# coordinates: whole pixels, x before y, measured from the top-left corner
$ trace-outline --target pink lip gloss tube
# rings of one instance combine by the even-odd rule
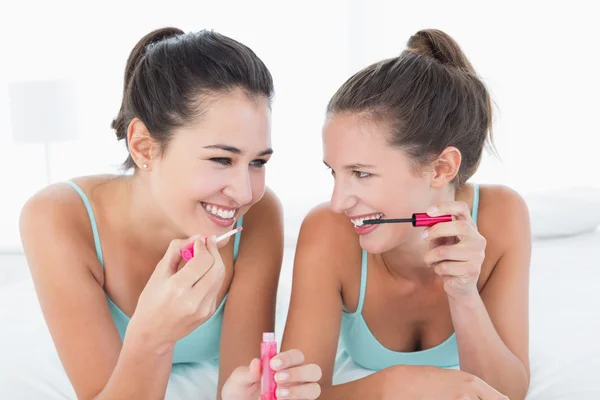
[[[182,251],[182,257],[186,262],[190,260],[194,257],[194,250],[193,245],[192,245]],[[242,231],[243,227],[239,227],[234,229],[216,238],[217,243],[233,235]]]
[[[276,400],[276,390],[277,386],[274,378],[275,372],[271,367],[270,364],[271,359],[277,354],[277,344],[275,340],[275,335],[272,331],[263,333],[263,338],[260,349],[261,355],[261,369],[262,373],[261,382],[261,400]]]

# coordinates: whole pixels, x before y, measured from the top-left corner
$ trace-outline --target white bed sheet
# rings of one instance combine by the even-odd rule
[[[600,279],[600,232],[574,237],[535,242],[531,268],[530,326],[531,383],[527,400],[600,399],[600,290],[598,286]],[[0,399],[75,399],[75,395],[63,370],[42,317],[31,281],[25,280],[0,288]],[[214,398],[217,377],[215,369],[207,365],[194,366],[180,366],[174,370],[169,383],[167,399],[188,399],[201,400]],[[277,337],[281,337],[289,301],[293,249],[286,249],[277,305]],[[369,371],[362,370],[347,360],[345,365],[336,376],[336,381],[343,381],[366,375]]]

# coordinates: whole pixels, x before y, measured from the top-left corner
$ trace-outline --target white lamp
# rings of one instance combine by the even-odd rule
[[[46,172],[47,184],[51,183],[49,148],[51,143],[75,139],[79,135],[76,85],[70,80],[50,80],[48,81],[26,81],[9,83],[9,97],[10,117],[14,142],[20,143],[39,143],[44,144],[46,163]]]

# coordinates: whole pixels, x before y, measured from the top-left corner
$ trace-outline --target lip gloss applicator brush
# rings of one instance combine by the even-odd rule
[[[193,245],[190,246],[182,251],[182,257],[186,262],[190,260],[194,256],[194,252]],[[217,243],[241,231],[242,231],[243,227],[239,227],[234,229],[216,238]]]
[[[432,217],[425,213],[414,213],[411,218],[395,219],[372,219],[364,220],[362,224],[374,224],[397,223],[411,223],[413,227],[417,227],[432,226],[442,222],[452,222],[452,215],[434,216]]]

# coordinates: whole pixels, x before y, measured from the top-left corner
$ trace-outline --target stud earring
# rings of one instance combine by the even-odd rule
[[[148,166],[145,162],[143,165],[144,170],[145,169],[149,167]]]

